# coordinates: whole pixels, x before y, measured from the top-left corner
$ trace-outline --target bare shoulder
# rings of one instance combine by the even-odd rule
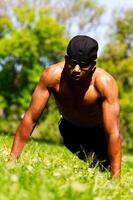
[[[95,80],[97,83],[106,84],[104,85],[112,83],[116,83],[116,81],[112,75],[107,72],[103,69],[99,68],[96,69],[95,78]]]
[[[103,69],[99,68],[96,69],[95,78],[95,86],[102,95],[102,96],[106,97],[105,96],[107,97],[108,96],[118,96],[118,90],[116,81],[112,75],[111,75]]]
[[[43,83],[48,87],[53,87],[60,82],[61,75],[64,67],[64,62],[60,62],[49,66],[45,69],[44,70],[42,74],[40,79],[42,83]]]

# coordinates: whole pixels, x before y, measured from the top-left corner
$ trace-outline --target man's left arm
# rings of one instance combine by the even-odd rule
[[[120,109],[118,95],[118,91],[116,83],[114,79],[113,78],[109,78],[103,85],[102,92],[103,92],[104,100],[102,105],[103,113],[103,119],[105,131],[107,136],[108,146],[108,154],[110,162],[111,177],[112,176],[118,176],[120,175],[121,167],[121,143],[120,124]]]

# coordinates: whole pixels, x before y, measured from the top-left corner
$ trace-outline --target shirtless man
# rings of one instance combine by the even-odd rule
[[[10,159],[17,159],[20,155],[36,124],[48,101],[50,95],[53,94],[62,117],[59,123],[59,129],[64,140],[64,143],[68,149],[74,153],[77,153],[78,157],[83,159],[89,152],[94,152],[98,160],[102,161],[104,166],[110,168],[111,176],[119,176],[121,168],[121,141],[119,123],[119,114],[120,110],[119,108],[118,91],[116,83],[113,77],[102,69],[95,67],[96,63],[98,44],[96,40],[87,36],[79,35],[71,39],[67,48],[67,54],[65,57],[65,61],[52,65],[45,69],[41,76],[40,80],[33,94],[31,103],[20,124],[18,127],[10,155]]]

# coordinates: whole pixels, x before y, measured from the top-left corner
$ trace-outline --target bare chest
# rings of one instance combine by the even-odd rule
[[[98,106],[101,101],[101,97],[99,93],[92,84],[91,86],[90,84],[89,88],[85,91],[81,89],[79,91],[76,87],[76,89],[72,89],[67,87],[65,85],[61,87],[57,86],[55,89],[54,96],[57,104],[59,108],[59,110],[68,111],[68,110],[70,111],[71,109],[71,112],[75,110],[80,111],[84,111],[84,112],[89,110],[89,112],[92,111],[92,113],[95,109],[97,104]]]
[[[101,96],[98,91],[97,91],[93,85],[90,85],[89,88],[88,87],[86,91],[80,90],[76,90],[78,89],[73,90],[65,86],[60,87],[58,86],[56,87],[54,92],[53,92],[55,99],[56,103],[61,114],[65,119],[74,124],[79,126],[88,127],[94,126],[100,124],[102,121],[102,100]]]

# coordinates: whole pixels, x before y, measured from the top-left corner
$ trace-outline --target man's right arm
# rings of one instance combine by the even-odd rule
[[[30,105],[28,109],[20,123],[17,129],[15,137],[13,143],[10,155],[10,159],[16,160],[15,159],[19,158],[20,155],[27,141],[32,133],[33,130],[36,125],[37,122],[46,105],[50,94],[47,86],[48,84],[47,78],[47,74],[44,73],[41,77],[41,78],[32,96],[31,104]]]

